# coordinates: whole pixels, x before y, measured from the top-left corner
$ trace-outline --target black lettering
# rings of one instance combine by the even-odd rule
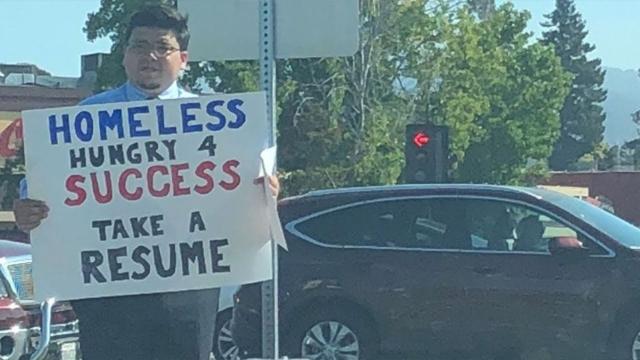
[[[198,273],[202,274],[206,273],[206,268],[203,243],[202,241],[197,241],[191,245],[188,243],[180,243],[180,250],[182,263],[182,267],[183,275],[189,275],[189,268],[190,262],[195,262],[197,259],[198,265]]]
[[[212,273],[230,272],[230,266],[225,266],[219,264],[223,259],[223,255],[219,253],[219,248],[228,245],[228,239],[220,239],[216,240],[209,240],[211,258],[212,266]]]
[[[142,158],[141,154],[136,151],[140,148],[138,143],[132,143],[127,149],[127,157],[128,161],[132,164],[139,164],[142,162]]]
[[[123,145],[121,144],[117,144],[119,145],[109,145],[108,148],[109,156],[111,165],[115,165],[117,160],[117,162],[122,165],[125,164],[125,159]]]
[[[134,249],[132,256],[133,261],[139,264],[143,267],[143,272],[136,272],[132,273],[131,278],[135,280],[142,280],[148,277],[150,273],[150,265],[147,259],[144,258],[143,255],[147,256],[151,253],[150,249],[144,246],[139,246]]]
[[[164,161],[164,158],[158,152],[159,145],[157,142],[153,141],[147,141],[149,142],[145,142],[145,149],[147,154],[147,158],[149,162],[158,161]]]
[[[112,220],[94,220],[96,221],[92,221],[92,227],[95,228],[99,228],[99,232],[100,240],[102,241],[106,241],[106,228],[112,224]]]
[[[112,239],[118,239],[118,237],[120,237],[124,239],[130,237],[125,228],[122,220],[117,218],[114,222],[114,227],[112,237]]]
[[[205,137],[198,149],[200,151],[206,151],[208,152],[208,156],[212,157],[215,156],[217,145],[215,144],[214,137],[213,135],[208,135],[210,136]]]
[[[103,255],[98,251],[81,251],[81,260],[83,276],[83,280],[85,284],[91,283],[91,276],[99,283],[103,283],[107,282],[105,277],[98,268],[103,262]]]
[[[108,252],[109,265],[111,274],[111,281],[120,281],[129,279],[129,272],[119,272],[122,267],[122,263],[118,259],[118,258],[127,256],[127,248],[125,247],[115,249],[109,249]]]
[[[153,249],[154,261],[157,272],[159,276],[164,278],[169,277],[175,274],[176,268],[176,251],[174,243],[169,245],[170,252],[169,267],[165,268],[163,264],[162,257],[159,246],[154,244]]]
[[[104,162],[104,150],[102,146],[98,146],[100,147],[90,147],[89,150],[89,155],[90,161],[92,166],[97,167],[101,167]],[[97,154],[95,153],[97,150]]]
[[[85,148],[82,148],[78,149],[71,149],[69,152],[70,162],[71,168],[81,167],[82,168],[86,167],[86,157]],[[78,153],[75,152],[78,151]]]
[[[163,215],[155,215],[150,217],[151,227],[151,232],[153,236],[163,235],[164,231],[160,228],[161,224],[160,222],[163,221]]]
[[[145,228],[144,225],[147,219],[146,215],[145,217],[137,218],[131,218],[130,220],[132,228],[133,238],[137,238],[141,236],[149,236],[149,234]]]
[[[195,231],[195,227],[198,226],[198,231],[205,231],[206,227],[204,222],[199,211],[196,211],[191,213],[190,223],[189,228],[189,232],[192,233]]]
[[[168,151],[169,155],[169,160],[175,160],[176,158],[175,148],[176,140],[174,139],[172,140],[162,140],[163,145],[164,144]]]

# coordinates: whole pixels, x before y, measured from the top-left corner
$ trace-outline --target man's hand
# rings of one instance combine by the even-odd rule
[[[271,190],[273,196],[276,198],[278,197],[280,190],[280,184],[278,179],[277,176],[267,176],[269,189]],[[261,178],[257,178],[254,182],[256,184],[262,184],[264,181],[265,177],[259,177]]]
[[[28,232],[39,226],[43,219],[47,218],[49,209],[43,201],[28,199],[20,199],[14,201],[13,208],[17,227],[24,232]]]

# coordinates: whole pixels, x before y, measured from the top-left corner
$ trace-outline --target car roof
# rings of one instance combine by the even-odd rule
[[[31,255],[31,245],[8,240],[0,239],[0,258],[20,257],[23,256]]]
[[[508,186],[484,184],[404,184],[402,185],[393,185],[375,186],[353,187],[318,190],[309,192],[303,195],[291,198],[291,199],[300,198],[319,197],[341,195],[361,194],[370,192],[374,193],[387,192],[399,195],[403,193],[428,192],[439,192],[480,193],[511,193],[515,195],[528,196],[538,199],[550,199],[559,196],[567,196],[559,193],[541,188],[533,187]]]

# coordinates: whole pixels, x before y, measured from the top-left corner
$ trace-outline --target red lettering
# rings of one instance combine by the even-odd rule
[[[184,164],[171,165],[171,172],[173,187],[173,195],[176,196],[186,195],[190,194],[190,189],[187,187],[181,187],[184,181],[184,177],[180,173],[180,172],[189,168],[189,165],[186,163],[182,163]]]
[[[147,171],[147,183],[150,194],[155,197],[164,197],[168,195],[170,191],[171,187],[167,181],[159,190],[154,187],[155,182],[154,180],[154,176],[157,172],[163,175],[168,175],[169,173],[167,167],[161,165],[151,166]]]
[[[206,172],[214,170],[216,166],[213,162],[209,161],[205,161],[198,165],[195,172],[196,176],[204,180],[206,184],[202,185],[198,185],[194,187],[194,191],[202,195],[210,193],[214,187],[214,181],[213,176]]]
[[[128,191],[126,186],[127,182],[127,178],[132,175],[136,178],[141,178],[142,174],[136,169],[127,169],[119,176],[119,188],[120,192],[125,199],[134,201],[140,199],[143,194],[143,190],[139,185],[133,193]]]
[[[76,195],[75,199],[68,198],[63,202],[69,206],[76,206],[82,204],[86,200],[87,194],[85,190],[78,185],[84,183],[85,177],[78,175],[73,175],[68,177],[66,181],[66,190]]]
[[[17,149],[15,145],[15,140],[22,140],[22,120],[23,119],[19,118],[12,121],[0,134],[0,156],[7,158],[14,157],[17,153]]]
[[[226,190],[232,190],[236,189],[239,185],[241,180],[239,175],[235,169],[239,166],[239,162],[236,160],[229,160],[223,164],[223,172],[232,177],[231,182],[227,182],[223,181],[218,184]]]
[[[110,171],[104,171],[105,180],[106,188],[106,194],[103,195],[100,191],[100,185],[98,181],[96,172],[90,174],[94,196],[97,202],[101,204],[107,203],[111,201],[113,197],[112,184],[111,175]]]

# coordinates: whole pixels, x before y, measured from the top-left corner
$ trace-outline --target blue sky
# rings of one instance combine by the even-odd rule
[[[0,63],[15,63],[22,62],[33,63],[57,76],[80,76],[80,55],[95,52],[108,52],[111,41],[104,39],[91,43],[87,41],[82,29],[88,13],[99,9],[99,0],[0,0],[0,43],[3,47],[0,51]],[[590,34],[587,40],[598,46],[594,56],[601,57],[605,66],[618,67],[624,69],[640,69],[640,22],[636,19],[640,11],[640,0],[576,0],[576,5],[586,21]],[[532,14],[530,29],[538,34],[542,28],[538,25],[543,19],[542,15],[553,10],[555,0],[514,0],[516,7],[529,10]]]

